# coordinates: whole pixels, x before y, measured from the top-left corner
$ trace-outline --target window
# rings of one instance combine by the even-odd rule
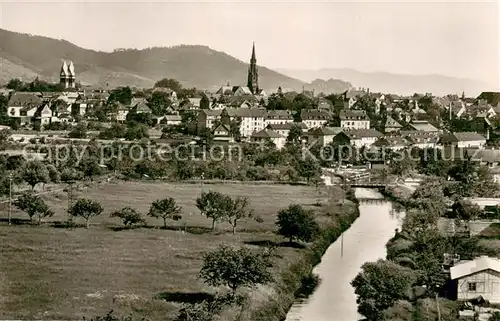
[[[472,292],[475,292],[477,288],[477,283],[475,282],[469,282],[468,285],[468,290]]]

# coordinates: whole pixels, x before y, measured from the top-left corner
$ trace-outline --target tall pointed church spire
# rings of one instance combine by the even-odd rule
[[[256,58],[255,49],[255,43],[253,43],[251,59],[250,60],[250,65],[248,71],[248,77],[247,86],[253,94],[257,94],[259,93],[258,80],[258,73],[257,66],[256,62],[257,62]]]
[[[255,47],[255,42],[253,42],[252,52],[251,61],[251,62],[255,62],[256,64],[256,60]]]

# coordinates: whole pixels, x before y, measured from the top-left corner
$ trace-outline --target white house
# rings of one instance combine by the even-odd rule
[[[370,129],[370,120],[365,111],[359,110],[342,110],[339,115],[340,121],[340,127],[344,129]]]
[[[459,132],[455,133],[449,134],[441,136],[441,143],[445,146],[455,146],[459,148],[483,148],[486,144],[486,138],[479,134],[475,132]]]
[[[30,123],[38,107],[42,106],[43,102],[41,98],[37,95],[33,93],[25,92],[16,92],[10,97],[7,107],[7,112],[9,117],[20,119],[20,123],[25,124]]]
[[[284,124],[293,122],[293,117],[289,111],[287,110],[268,110],[265,117],[265,125],[267,126],[273,124]]]
[[[300,122],[301,123],[295,122],[287,122],[289,123],[279,124],[269,124],[265,127],[279,133],[280,134],[286,137],[288,137],[288,135],[290,131],[294,126],[298,126],[303,132],[307,130],[307,126],[304,123]]]
[[[347,145],[351,145],[355,147],[360,148],[364,146],[368,147],[375,143],[379,138],[383,136],[383,134],[374,129],[359,129],[357,130],[347,130],[343,131],[334,137],[333,141],[337,143]]]
[[[129,108],[126,106],[120,103],[119,102],[117,110],[116,119],[117,121],[124,122],[129,112]]]
[[[303,123],[309,128],[321,127],[321,126],[325,125],[330,118],[330,114],[326,112],[317,110],[307,110],[303,109],[300,116],[302,120]]]
[[[450,268],[450,278],[457,281],[457,300],[470,300],[481,296],[486,300],[494,304],[500,304],[500,260],[491,257],[483,256],[473,260],[460,262]]]
[[[164,118],[163,123],[164,123],[169,126],[178,125],[180,125],[182,121],[182,117],[179,115],[165,115]]]
[[[250,137],[254,133],[260,131],[264,129],[266,125],[265,120],[267,113],[266,109],[262,108],[241,108],[234,110],[228,110],[230,117],[236,117],[241,119],[240,128],[240,133],[242,137]]]
[[[264,129],[260,131],[252,134],[250,138],[252,142],[260,143],[266,140],[269,140],[274,143],[277,149],[279,149],[283,148],[286,142],[286,137],[272,130],[268,129]]]
[[[322,146],[328,145],[328,144],[332,142],[335,136],[341,132],[342,132],[342,128],[338,127],[317,127],[319,128],[314,128],[308,131],[307,134],[307,139],[309,144],[317,143],[318,144]]]

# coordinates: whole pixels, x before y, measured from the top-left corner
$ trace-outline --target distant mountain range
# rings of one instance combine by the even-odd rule
[[[155,82],[163,78],[175,78],[186,87],[196,87],[200,89],[215,90],[228,82],[232,85],[246,85],[248,64],[225,53],[214,50],[206,46],[188,45],[152,48],[139,50],[133,49],[116,50],[112,52],[102,52],[81,48],[67,41],[40,36],[36,36],[0,29],[0,84],[16,77],[28,82],[37,77],[50,81],[58,81],[60,67],[63,59],[73,60],[77,74],[77,81],[85,85],[98,85],[112,88],[118,86],[152,87]],[[392,74],[379,72],[373,73],[365,73],[350,69],[293,70],[283,69],[272,70],[259,65],[259,81],[261,88],[273,92],[279,87],[300,92],[304,89],[327,93],[340,93],[353,86],[368,88],[373,92],[381,92],[407,94],[431,92],[440,95],[465,91],[467,95],[472,96],[493,88],[479,81],[435,75],[427,75],[421,76]]]
[[[74,61],[78,81],[84,85],[99,85],[111,88],[118,86],[152,87],[155,82],[163,78],[174,78],[186,87],[195,87],[200,89],[215,90],[228,82],[232,85],[246,85],[248,64],[241,61],[223,52],[219,52],[205,46],[187,45],[165,48],[153,48],[140,50],[130,49],[102,52],[81,48],[67,41],[18,33],[0,29],[0,83],[5,83],[14,78],[30,81],[37,77],[51,81],[58,81],[61,64],[63,59]],[[266,68],[259,66],[259,85],[267,91],[275,91],[279,87],[300,91],[304,89],[328,92],[343,92],[351,85],[343,81],[320,81],[312,85]]]
[[[463,90],[467,96],[475,96],[483,91],[492,90],[491,86],[479,81],[468,79],[463,79],[439,75],[411,75],[395,74],[380,72],[367,73],[358,71],[351,69],[329,69],[307,70],[276,69],[279,73],[305,81],[311,81],[315,79],[342,79],[349,82],[355,87],[369,88],[371,92],[398,93],[396,94],[410,95],[414,93],[424,93],[428,92],[436,95],[457,94],[461,94]]]

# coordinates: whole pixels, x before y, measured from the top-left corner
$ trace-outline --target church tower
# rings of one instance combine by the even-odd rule
[[[248,72],[248,77],[247,86],[253,94],[258,94],[259,92],[258,79],[258,74],[256,57],[255,52],[255,44],[253,44],[251,60],[250,59],[250,64]]]
[[[65,61],[63,61],[63,62],[60,73],[60,84],[62,84],[63,85],[65,89],[70,88],[75,88],[76,84],[76,75],[74,65],[72,61],[69,62],[69,64]]]
[[[64,86],[64,88],[68,88],[69,84],[69,75],[68,66],[65,60],[63,62],[60,73],[60,84]]]
[[[76,75],[74,65],[72,61],[70,61],[70,63],[68,67],[68,71],[69,75],[68,80],[69,80],[68,82],[69,88],[75,88],[76,84],[75,79],[76,81]]]

